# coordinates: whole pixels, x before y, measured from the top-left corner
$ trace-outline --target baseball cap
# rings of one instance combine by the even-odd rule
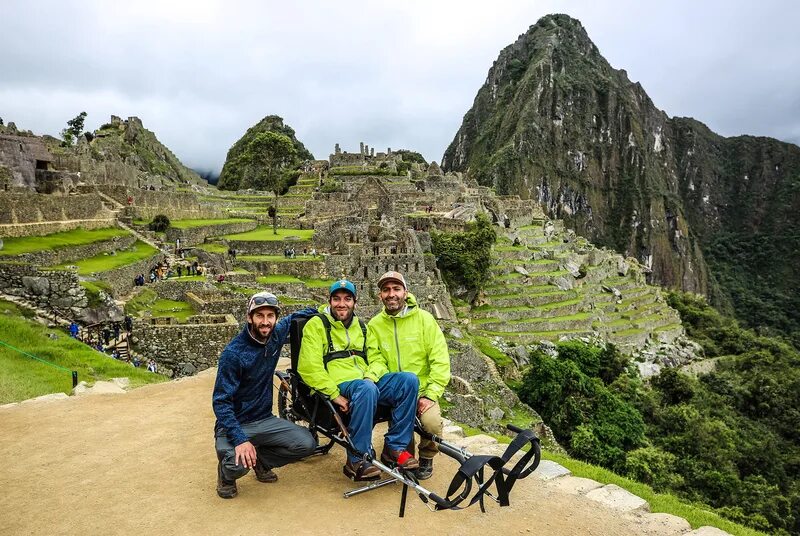
[[[402,284],[402,285],[407,291],[407,285],[403,275],[398,272],[394,271],[390,271],[385,273],[378,279],[377,284],[379,290],[384,282],[390,280],[394,280]]]
[[[356,295],[356,288],[354,284],[350,281],[345,279],[340,280],[335,282],[330,286],[329,291],[329,296],[335,292],[339,290],[347,290],[352,294],[355,299]]]
[[[276,314],[280,315],[281,311],[279,304],[278,299],[273,293],[264,291],[255,294],[249,299],[247,309],[247,314],[251,313],[255,310],[262,307],[271,307],[275,309]]]

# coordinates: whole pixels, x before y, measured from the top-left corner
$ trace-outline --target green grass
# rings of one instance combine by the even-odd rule
[[[301,278],[306,287],[311,288],[325,288],[329,287],[333,284],[335,280],[331,279],[332,280],[327,280],[308,278]]]
[[[300,254],[294,258],[288,258],[283,255],[245,255],[237,256],[237,260],[243,261],[260,262],[276,262],[280,263],[285,262],[300,262],[304,261],[309,262],[313,261],[322,262],[322,258],[320,256],[312,257],[309,255],[304,255]]]
[[[191,305],[186,302],[162,299],[158,298],[156,292],[150,288],[145,288],[126,304],[125,310],[128,315],[140,317],[145,316],[148,311],[152,317],[173,317],[180,321],[184,321],[190,316],[196,314]]]
[[[473,340],[475,344],[482,353],[489,357],[499,366],[504,367],[512,365],[514,363],[512,359],[492,345],[489,339],[483,337],[475,336]]]
[[[748,536],[759,536],[765,534],[759,531],[733,523],[701,505],[692,504],[681,500],[673,495],[656,492],[649,486],[621,476],[609,470],[596,466],[560,454],[544,451],[543,458],[559,463],[571,471],[574,476],[589,478],[604,484],[614,484],[648,501],[652,512],[660,512],[672,514],[686,519],[694,529],[706,525],[716,527],[735,535]]]
[[[96,273],[101,273],[116,268],[129,265],[144,259],[149,258],[158,253],[157,249],[141,241],[137,241],[131,248],[117,251],[116,255],[101,254],[96,256],[69,263],[65,263],[51,268],[56,269],[66,269],[70,266],[77,266],[79,275],[88,275]]]
[[[232,223],[244,223],[254,221],[250,219],[238,218],[229,218],[225,219],[199,219],[175,220],[170,222],[170,227],[178,229],[186,229],[209,226],[222,225]]]
[[[220,243],[216,242],[206,243],[195,246],[194,247],[210,253],[227,254],[228,248],[224,245]]]
[[[27,353],[69,370],[59,369],[31,358],[0,344],[0,404],[23,400],[46,394],[58,392],[70,393],[72,388],[71,370],[77,371],[79,381],[93,382],[99,380],[108,380],[114,377],[129,377],[132,388],[146,384],[167,381],[166,377],[148,372],[112,358],[72,338],[64,330],[50,329],[15,315],[1,315],[0,320],[0,340]],[[0,312],[14,306],[0,301]],[[48,338],[48,333],[54,333],[57,339]]]
[[[300,279],[294,276],[288,275],[283,275],[280,274],[276,275],[261,276],[256,278],[257,283],[265,284],[288,283],[303,283]]]
[[[260,226],[254,230],[249,232],[227,235],[222,237],[231,241],[282,241],[290,237],[297,237],[301,240],[311,240],[314,233],[314,229],[289,229],[277,228],[277,234],[274,234],[272,226]]]
[[[89,230],[80,228],[72,230],[41,236],[3,238],[4,245],[0,252],[0,256],[9,256],[45,250],[53,250],[61,248],[79,246],[112,239],[116,237],[129,235],[128,231],[117,228],[108,228]]]

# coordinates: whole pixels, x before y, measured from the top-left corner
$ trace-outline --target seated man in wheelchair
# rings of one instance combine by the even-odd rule
[[[416,470],[420,464],[406,449],[412,439],[419,384],[417,376],[409,372],[375,373],[376,367],[368,365],[366,358],[366,326],[355,314],[356,286],[348,280],[339,280],[330,287],[328,304],[319,308],[320,315],[310,319],[304,327],[298,362],[298,372],[307,385],[322,395],[328,397],[341,412],[349,416],[347,428],[354,446],[362,454],[372,452],[371,439],[374,420],[378,405],[391,408],[391,421],[385,439],[380,461],[388,465],[395,465],[404,470]],[[378,479],[382,473],[378,468],[348,452],[348,459],[342,470],[347,477],[357,481]]]

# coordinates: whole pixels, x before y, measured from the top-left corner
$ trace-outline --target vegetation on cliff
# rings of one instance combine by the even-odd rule
[[[800,534],[800,489],[796,478],[800,463],[800,354],[791,346],[740,328],[734,320],[722,316],[699,297],[673,293],[669,304],[678,309],[690,335],[702,345],[708,357],[717,357],[716,369],[696,377],[668,368],[648,383],[626,370],[614,348],[599,349],[579,342],[560,343],[556,359],[535,351],[518,393],[551,425],[558,440],[576,457],[601,465],[653,486],[656,491],[668,491],[690,500],[708,504],[730,519],[761,530],[782,534]]]
[[[494,186],[500,194],[517,194],[538,199],[550,215],[564,219],[569,226],[596,243],[635,257],[652,269],[652,280],[665,285],[710,295],[716,305],[728,308],[749,327],[768,326],[798,338],[800,282],[789,272],[800,262],[799,225],[795,215],[800,211],[800,147],[767,138],[718,136],[697,120],[669,117],[655,106],[639,83],[630,82],[625,71],[612,68],[589,38],[580,22],[565,15],[548,15],[501,52],[442,159],[443,170],[467,171],[483,185]]]
[[[260,134],[272,133],[284,136],[290,140],[298,160],[313,160],[313,156],[295,136],[295,132],[290,126],[285,125],[281,117],[271,114],[260,121],[246,132],[229,150],[218,183],[218,188],[224,190],[234,190],[260,187],[255,181],[255,175],[248,172],[252,158],[253,149],[252,144],[254,139]],[[289,187],[287,182],[284,188]]]
[[[432,232],[432,251],[436,258],[437,267],[441,270],[444,281],[455,295],[463,295],[467,292],[474,292],[480,290],[489,281],[491,274],[490,270],[492,262],[491,257],[492,246],[496,240],[496,233],[487,217],[483,214],[479,214],[474,222],[469,224],[468,228],[465,232],[451,233]]]

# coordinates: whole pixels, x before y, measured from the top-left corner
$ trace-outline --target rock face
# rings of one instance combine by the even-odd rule
[[[800,190],[795,185],[800,168],[800,147],[771,139],[746,136],[722,138],[694,119],[669,117],[655,106],[639,83],[630,82],[625,71],[612,68],[589,38],[580,22],[565,15],[548,15],[500,53],[441,163],[444,171],[464,171],[484,185],[496,187],[498,193],[538,199],[550,216],[564,219],[570,227],[591,240],[635,258],[652,271],[650,281],[712,295],[718,305],[731,301],[740,317],[753,321],[769,320],[768,308],[797,312],[798,283],[784,268],[800,263],[800,241],[795,216],[800,208]],[[736,244],[757,245],[773,239],[772,256],[783,258],[781,263],[764,263],[765,259],[729,249]],[[789,312],[780,327],[792,331],[800,325],[797,313]],[[762,312],[755,300],[767,302]]]
[[[249,188],[244,179],[244,171],[237,163],[237,159],[244,151],[248,143],[258,134],[264,132],[274,132],[285,135],[291,139],[297,152],[298,156],[301,160],[313,160],[313,156],[295,136],[295,131],[289,126],[284,124],[283,119],[276,115],[271,115],[264,118],[251,128],[229,149],[224,166],[219,177],[218,188],[224,190],[233,190]]]

